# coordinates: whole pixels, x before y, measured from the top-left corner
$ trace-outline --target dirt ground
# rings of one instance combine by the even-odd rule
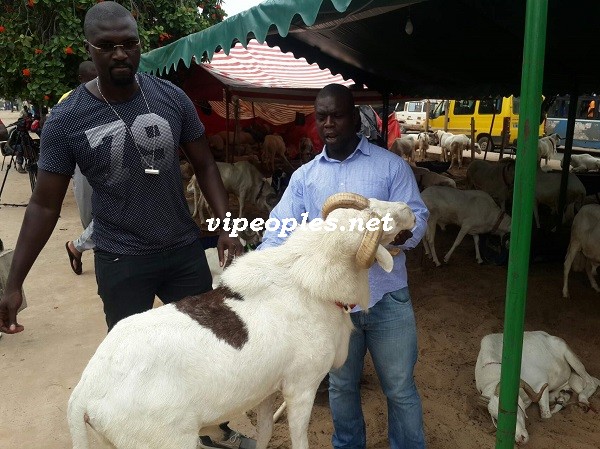
[[[92,253],[83,256],[83,275],[75,276],[69,266],[64,244],[82,231],[73,195],[69,190],[56,228],[23,286],[30,306],[19,315],[26,331],[14,336],[4,335],[0,340],[0,447],[59,449],[71,447],[66,418],[67,401],[86,364],[106,332],[100,299],[97,295]],[[476,405],[474,368],[481,338],[489,333],[502,331],[507,270],[504,266],[477,265],[472,240],[467,236],[446,265],[438,269],[424,256],[421,245],[408,254],[409,280],[419,331],[419,360],[416,371],[416,382],[422,397],[427,444],[430,449],[474,449],[495,447],[495,435],[489,415]],[[562,265],[560,260],[535,258],[530,267],[525,330],[542,330],[564,338],[580,357],[591,374],[600,377],[600,296],[593,291],[583,273],[571,273],[571,300],[561,299]],[[542,422],[536,406],[530,406],[529,414],[530,449],[595,449],[600,447],[600,416],[573,406]],[[11,169],[0,202],[0,235],[7,248],[14,248],[30,193],[27,177]],[[364,370],[363,400],[369,448],[387,448],[386,404],[369,358]],[[312,448],[329,448],[332,426],[325,393],[317,396],[309,429],[309,441]],[[270,447],[291,448],[285,415],[276,425]],[[449,227],[445,232],[439,232],[436,242],[439,254],[445,254],[456,235],[456,228]],[[249,418],[241,417],[231,425],[253,436],[254,431]],[[600,400],[598,394],[591,401],[600,410]],[[465,168],[452,172],[460,180]]]

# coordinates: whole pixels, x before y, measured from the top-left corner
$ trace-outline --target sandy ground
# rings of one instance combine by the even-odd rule
[[[57,449],[71,447],[66,418],[67,401],[86,364],[106,332],[100,299],[97,295],[92,254],[86,253],[83,258],[83,275],[75,276],[69,267],[64,244],[82,231],[71,189],[69,190],[56,228],[23,286],[30,306],[19,315],[26,331],[15,336],[4,335],[0,340],[0,447]],[[477,265],[472,240],[467,237],[445,267],[437,268],[423,256],[421,245],[408,254],[409,279],[419,330],[419,360],[416,371],[416,382],[422,396],[427,443],[430,449],[467,449],[494,448],[495,440],[492,423],[486,411],[477,407],[474,368],[481,338],[487,333],[502,331],[507,269],[501,266]],[[581,358],[589,372],[600,378],[600,296],[593,291],[582,273],[571,274],[571,300],[561,299],[562,262],[558,259],[536,257],[530,268],[525,330],[543,330],[564,338]],[[600,447],[600,416],[573,406],[545,421],[541,421],[536,405],[529,408],[530,449],[591,449]],[[14,248],[30,193],[27,177],[11,169],[0,202],[0,235],[7,248]],[[371,363],[367,358],[363,382],[363,401],[369,448],[387,448],[386,405]],[[312,448],[329,448],[332,428],[326,394],[317,395],[309,430],[309,441]],[[270,447],[291,448],[285,416],[276,426]],[[436,239],[438,254],[445,254],[456,235],[457,229],[450,227]],[[255,433],[250,419],[241,416],[232,426],[251,435]],[[591,401],[600,410],[600,399],[595,395]],[[452,172],[460,180],[465,168]]]

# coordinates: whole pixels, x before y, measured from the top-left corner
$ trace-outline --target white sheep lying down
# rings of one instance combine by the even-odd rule
[[[590,408],[589,397],[593,395],[600,383],[598,379],[589,375],[581,361],[563,339],[541,331],[524,332],[523,341],[521,371],[521,387],[519,391],[515,440],[517,444],[526,444],[529,439],[525,421],[527,417],[525,410],[533,402],[538,403],[541,417],[545,419],[560,411],[571,397],[570,391],[577,393],[579,404],[586,409]],[[497,333],[483,337],[475,368],[476,387],[480,394],[481,404],[487,407],[495,426],[499,413],[499,392],[502,356],[503,334]]]
[[[450,249],[444,257],[444,262],[448,262],[451,255],[467,234],[472,235],[475,243],[476,258],[478,263],[483,263],[479,249],[479,234],[490,233],[498,235],[503,235],[510,232],[511,218],[498,207],[490,195],[485,192],[477,190],[461,190],[445,186],[433,186],[424,190],[421,194],[422,198],[430,213],[425,237],[423,243],[426,255],[430,256],[437,266],[441,266],[435,250],[435,241],[436,225],[440,225],[443,230],[447,224],[459,225],[460,229],[455,241]]]
[[[68,418],[74,449],[88,448],[88,433],[91,429],[114,447],[121,449],[195,449],[200,430],[225,421],[253,408],[257,408],[258,437],[257,449],[265,449],[272,433],[274,395],[281,390],[287,406],[292,445],[296,449],[306,449],[308,445],[307,430],[316,391],[322,379],[331,368],[341,366],[346,359],[352,324],[345,306],[355,303],[366,309],[369,302],[369,269],[376,260],[387,272],[393,269],[393,258],[386,247],[401,230],[414,228],[415,216],[406,204],[371,200],[352,194],[336,194],[323,205],[324,226],[319,230],[308,229],[315,223],[298,227],[282,246],[248,253],[234,261],[223,274],[219,289],[126,318],[115,326],[100,345],[88,364],[69,401]],[[388,213],[392,221],[363,230],[350,225],[356,217],[366,223]]]
[[[572,154],[571,156],[570,165],[574,173],[578,173],[590,171],[596,171],[600,170],[600,158],[591,155],[586,153],[587,154]],[[562,167],[562,161],[561,164]]]

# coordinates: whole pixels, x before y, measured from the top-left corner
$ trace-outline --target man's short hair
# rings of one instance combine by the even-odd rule
[[[135,20],[129,10],[128,10],[120,4],[113,1],[103,1],[95,5],[88,10],[85,16],[83,29],[86,39],[89,39],[91,33],[96,26],[96,24],[104,22],[109,23],[117,18],[128,17],[135,23]]]
[[[316,100],[321,98],[332,97],[341,99],[345,101],[348,106],[348,110],[353,110],[355,105],[353,96],[352,91],[345,86],[340,84],[332,83],[322,88],[317,95]]]

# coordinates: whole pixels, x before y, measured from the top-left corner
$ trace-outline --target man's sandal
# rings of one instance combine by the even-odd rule
[[[81,257],[77,257],[70,249],[69,246],[69,242],[66,242],[65,246],[70,261],[70,265],[73,271],[76,275],[81,275],[82,273],[82,264]]]

